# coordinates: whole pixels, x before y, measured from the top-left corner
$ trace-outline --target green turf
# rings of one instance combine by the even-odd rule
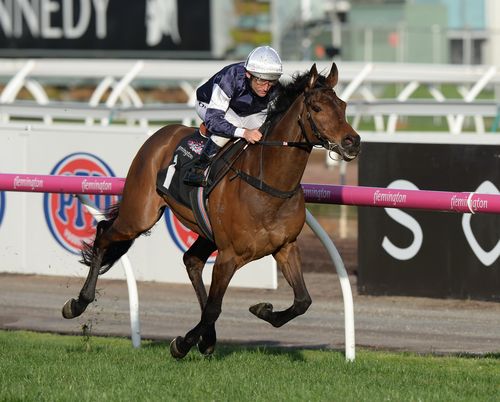
[[[354,363],[346,363],[342,352],[329,350],[304,350],[220,345],[213,359],[203,359],[194,349],[184,360],[176,361],[169,356],[168,343],[144,341],[141,349],[133,349],[129,340],[88,336],[76,337],[25,332],[0,331],[0,401],[107,401],[260,401],[500,401],[500,354],[478,357],[442,357],[360,350]]]

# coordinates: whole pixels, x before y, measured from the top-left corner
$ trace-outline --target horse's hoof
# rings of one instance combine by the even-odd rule
[[[188,352],[182,352],[179,343],[183,341],[183,337],[177,336],[179,337],[174,338],[170,344],[170,352],[172,356],[173,357],[177,359],[181,359],[185,357],[187,353]]]
[[[76,301],[75,299],[70,299],[66,301],[62,309],[62,314],[65,319],[71,319],[76,317],[80,315],[75,312],[72,307],[73,303],[77,302]]]
[[[211,357],[215,351],[215,344],[210,345],[206,342],[205,342],[203,338],[202,338],[198,344],[198,349],[201,354],[205,357]]]
[[[260,303],[250,307],[249,310],[250,312],[259,318],[268,321],[273,311],[273,305],[270,303]]]

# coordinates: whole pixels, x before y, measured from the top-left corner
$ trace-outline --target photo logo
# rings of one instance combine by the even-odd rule
[[[5,208],[5,194],[4,192],[0,192],[0,226],[1,226],[4,214]]]
[[[169,234],[173,240],[176,245],[183,253],[187,251],[196,240],[198,238],[198,234],[192,231],[182,224],[175,216],[170,209],[166,208],[165,211],[164,216],[166,224]],[[214,252],[206,262],[214,264],[217,253],[218,252]]]
[[[178,24],[177,0],[147,0],[146,5],[146,22],[147,34],[146,41],[148,46],[155,46],[160,43],[164,36],[169,36],[173,43],[177,45],[181,43],[181,38],[179,33]]]
[[[97,222],[76,197],[71,194],[48,194],[44,194],[44,210],[46,221],[51,233],[59,244],[68,251],[78,255],[81,249],[82,241],[92,242]],[[72,153],[57,163],[50,173],[52,175],[66,175],[107,177],[114,176],[114,172],[102,159],[89,153]],[[119,200],[119,196],[103,195],[88,195],[100,210],[105,210]]]

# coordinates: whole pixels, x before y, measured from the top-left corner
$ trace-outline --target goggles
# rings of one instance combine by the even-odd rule
[[[263,86],[266,84],[270,85],[268,86],[273,86],[277,84],[279,80],[267,80],[256,76],[251,74],[251,77],[258,85]]]

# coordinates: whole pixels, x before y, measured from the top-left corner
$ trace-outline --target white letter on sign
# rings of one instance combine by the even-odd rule
[[[50,39],[57,39],[62,37],[62,29],[59,27],[55,27],[51,25],[51,14],[58,12],[60,8],[60,4],[53,0],[41,0],[40,9],[41,31],[42,37]]]
[[[14,24],[14,37],[23,37],[23,16],[30,33],[35,38],[39,37],[40,31],[37,14],[38,10],[34,8],[31,3],[27,0],[17,0],[17,2],[13,4]],[[38,1],[35,5],[38,6]]]
[[[6,37],[11,37],[12,35],[13,27],[12,14],[13,16],[12,9],[12,2],[5,4],[1,1],[0,2],[0,26],[2,29]]]
[[[76,24],[74,25],[73,17],[74,11],[73,4],[73,0],[64,0],[63,15],[63,19],[64,37],[68,39],[73,39],[80,38],[84,34],[88,27],[90,19],[91,11],[89,0],[80,0],[80,5],[78,18]]]
[[[396,246],[385,236],[382,243],[384,250],[393,257],[399,260],[408,260],[414,257],[420,250],[423,240],[423,232],[420,226],[416,220],[408,214],[398,209],[384,208],[387,214],[393,219],[410,230],[414,234],[414,239],[411,245],[406,248],[401,248]],[[405,180],[397,180],[389,184],[388,188],[392,188],[418,190],[418,188],[412,183]]]
[[[484,250],[477,240],[471,228],[471,222],[472,214],[463,214],[462,223],[464,234],[472,250],[477,257],[484,266],[491,266],[500,256],[500,239],[497,243],[489,252]],[[484,181],[476,190],[477,193],[492,194],[499,194],[500,192],[492,182],[488,181]]]
[[[96,17],[96,34],[97,38],[101,39],[106,38],[107,34],[107,19],[106,21],[107,9],[109,4],[109,0],[93,0]]]

